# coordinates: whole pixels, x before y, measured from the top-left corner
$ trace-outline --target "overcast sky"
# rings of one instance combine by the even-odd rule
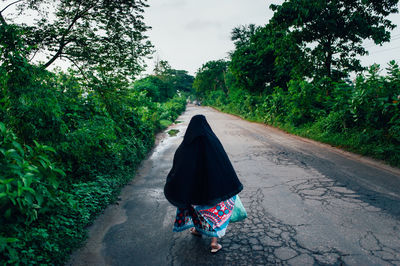
[[[207,0],[148,0],[149,7],[145,11],[145,22],[152,27],[148,34],[157,51],[154,56],[169,62],[172,68],[186,70],[193,75],[207,61],[226,58],[229,52],[234,49],[233,43],[230,39],[230,34],[233,28],[242,25],[250,24],[263,25],[267,24],[273,13],[269,8],[269,4],[282,4],[282,0]],[[362,64],[367,65],[378,63],[385,67],[389,61],[394,59],[400,62],[400,28],[398,27],[392,33],[392,42],[386,44],[381,47],[375,45],[370,41],[366,41],[365,45],[370,52],[370,56],[362,58]],[[395,14],[390,17],[393,22],[400,26],[400,14]],[[154,68],[154,59],[149,61],[148,73]]]

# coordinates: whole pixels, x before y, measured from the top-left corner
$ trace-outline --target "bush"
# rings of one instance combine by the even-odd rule
[[[30,223],[38,218],[38,215],[44,215],[63,201],[68,200],[70,195],[64,192],[60,186],[59,178],[66,174],[56,166],[48,157],[48,153],[55,153],[54,149],[36,142],[33,148],[27,145],[21,145],[17,140],[16,136],[0,122],[0,210],[2,214],[1,219],[2,224],[12,223],[16,221]]]
[[[379,76],[379,66],[375,65],[371,67],[366,75],[358,75],[355,84],[347,81],[332,82],[329,78],[325,78],[311,82],[303,80],[291,80],[288,84],[287,91],[276,86],[271,93],[265,92],[257,94],[253,94],[246,90],[228,86],[228,92],[226,98],[223,90],[204,91],[205,98],[203,103],[214,106],[221,110],[239,115],[245,118],[278,126],[290,132],[333,144],[363,154],[385,160],[394,165],[400,166],[400,67],[392,60],[387,68],[388,76]]]
[[[318,129],[320,132],[331,133],[340,133],[345,131],[346,127],[345,111],[339,111],[335,112],[331,112],[328,116],[324,117],[320,117],[316,122],[315,125]]]
[[[67,134],[64,142],[59,145],[63,159],[68,165],[68,171],[76,177],[75,182],[86,180],[93,180],[98,175],[107,172],[112,172],[115,166],[121,163],[121,152],[123,148],[122,144],[118,142],[115,130],[115,123],[111,118],[97,115],[90,120],[84,121],[79,121],[77,129]]]
[[[0,210],[2,214],[0,222],[0,261],[5,264],[63,264],[72,250],[79,246],[86,235],[85,229],[106,206],[115,200],[120,190],[134,175],[134,171],[154,143],[154,135],[160,128],[160,122],[162,118],[173,122],[186,107],[186,95],[177,95],[163,103],[156,103],[143,92],[132,90],[123,83],[114,83],[116,87],[112,89],[87,84],[69,74],[42,72],[35,68],[33,72],[19,83],[15,80],[0,91],[0,118],[7,118],[0,126]]]
[[[285,98],[285,104],[287,111],[287,115],[285,120],[295,126],[298,126],[307,123],[312,122],[324,112],[321,106],[321,89],[310,83],[302,81],[293,80],[289,82],[288,90],[287,94]]]
[[[71,211],[76,207],[76,202],[71,193],[67,193],[60,182],[65,173],[53,163],[48,155],[55,152],[53,148],[35,142],[33,147],[20,144],[13,132],[6,128],[4,124],[0,122],[0,210],[2,214],[0,218],[0,261],[9,264],[30,264],[34,261],[41,261],[42,255],[47,250],[52,250],[52,246],[55,240],[48,239],[47,229],[37,227],[40,222],[52,216],[57,209],[67,209]]]

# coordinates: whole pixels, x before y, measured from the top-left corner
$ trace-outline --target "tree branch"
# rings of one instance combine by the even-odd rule
[[[34,53],[32,57],[27,61],[31,62],[33,60],[37,53],[39,49],[37,49]]]
[[[61,55],[64,48],[69,42],[64,42],[64,40],[61,44],[60,42],[60,46],[56,53],[47,63],[42,66],[44,69],[51,65],[57,58]],[[63,37],[65,37],[64,35]]]
[[[8,25],[1,13],[0,14],[0,20],[3,26],[4,25]]]
[[[63,56],[73,63],[81,73],[85,80],[88,81],[88,79],[83,70],[73,59],[68,56]]]
[[[90,10],[94,6],[90,6],[90,7],[86,9],[81,12],[78,11],[75,15],[73,19],[63,35],[61,39],[59,48],[54,56],[46,63],[42,66],[44,69],[51,65],[57,58],[61,55],[64,48],[69,42],[65,42],[65,39],[68,34],[71,30],[74,25],[79,19],[83,17],[84,14]]]
[[[12,5],[13,5],[19,2],[24,1],[22,0],[18,0],[16,1],[15,1],[11,3],[4,8],[0,11],[0,14],[6,10],[6,9]]]

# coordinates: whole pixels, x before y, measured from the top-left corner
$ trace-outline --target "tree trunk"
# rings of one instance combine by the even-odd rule
[[[325,63],[325,74],[331,81],[332,75],[332,62],[333,54],[332,41],[332,37],[329,37],[325,45],[326,54]],[[330,89],[331,89],[329,84],[326,84],[325,91],[326,89],[326,96],[329,96],[330,94]]]

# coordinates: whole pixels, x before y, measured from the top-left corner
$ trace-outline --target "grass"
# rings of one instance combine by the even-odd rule
[[[176,136],[179,131],[180,130],[172,129],[167,132],[170,136]]]
[[[161,131],[162,130],[163,130],[167,128],[169,127],[167,126],[170,126],[173,122],[169,120],[160,120]]]
[[[324,131],[315,123],[309,123],[296,127],[288,123],[265,123],[260,119],[256,117],[238,113],[229,109],[218,106],[211,106],[214,108],[222,112],[233,114],[238,116],[248,121],[262,123],[278,128],[288,133],[307,138],[331,145],[340,149],[377,159],[395,167],[400,167],[400,146],[396,145],[392,143],[388,143],[383,140],[370,138],[371,139],[366,139],[366,135],[357,129],[350,129],[344,132],[328,132]]]

